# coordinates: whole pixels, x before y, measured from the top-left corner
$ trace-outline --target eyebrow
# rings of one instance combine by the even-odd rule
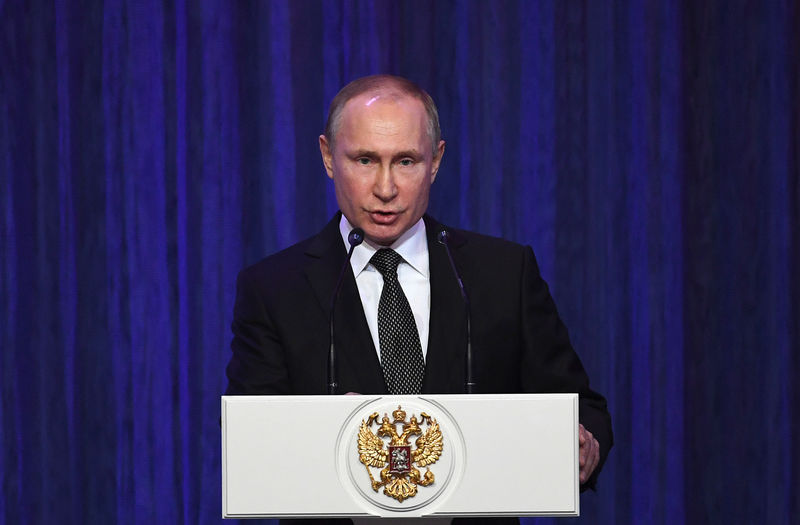
[[[368,150],[360,149],[358,150],[345,152],[347,156],[352,158],[363,157],[372,157],[376,156],[376,152]]]
[[[420,158],[423,156],[422,155],[419,151],[415,149],[410,149],[412,150],[407,150],[399,152],[398,153],[395,157],[409,157]]]
[[[379,156],[377,152],[370,150],[360,149],[352,152],[348,152],[347,155],[352,158],[365,157],[377,157]],[[404,150],[396,153],[392,158],[399,158],[406,157],[421,158],[422,154],[418,150],[414,149]]]

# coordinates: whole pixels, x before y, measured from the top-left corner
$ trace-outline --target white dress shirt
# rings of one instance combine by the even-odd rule
[[[421,219],[389,247],[403,258],[397,269],[398,280],[411,307],[419,335],[424,360],[427,354],[430,312],[430,280],[428,251],[425,222]],[[383,285],[383,277],[369,261],[381,246],[377,246],[366,240],[356,247],[351,258],[351,264],[366,318],[378,356],[380,361],[380,349],[378,327],[378,307]],[[345,247],[349,250],[348,235],[353,228],[343,214],[339,226]]]

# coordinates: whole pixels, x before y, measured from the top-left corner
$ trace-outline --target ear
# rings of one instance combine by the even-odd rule
[[[331,148],[329,143],[325,135],[319,135],[319,142],[320,150],[322,158],[327,174],[329,178],[333,179],[332,154]]]
[[[433,183],[435,179],[438,172],[445,148],[445,140],[440,140],[438,144],[432,160],[432,164],[431,183]]]

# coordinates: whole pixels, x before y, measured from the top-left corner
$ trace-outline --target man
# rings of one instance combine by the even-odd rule
[[[361,78],[345,86],[332,101],[325,133],[318,138],[324,166],[333,183],[341,212],[317,235],[243,270],[239,277],[233,326],[232,359],[228,366],[229,394],[325,394],[330,304],[340,269],[345,262],[348,233],[354,228],[363,228],[366,241],[355,249],[335,309],[335,340],[337,349],[339,392],[378,393],[463,393],[467,323],[463,300],[444,247],[436,239],[443,227],[425,214],[430,192],[444,153],[436,108],[429,95],[407,79],[384,75]],[[589,389],[587,376],[572,347],[529,247],[449,228],[451,251],[471,301],[471,329],[478,393],[519,392],[578,392],[580,396],[580,480],[584,487],[593,485],[612,442],[611,425],[604,398]]]

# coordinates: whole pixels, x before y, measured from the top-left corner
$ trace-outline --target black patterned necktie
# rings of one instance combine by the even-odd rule
[[[411,308],[397,278],[397,266],[403,258],[392,249],[381,249],[375,253],[370,262],[382,274],[384,283],[378,307],[378,326],[381,362],[387,388],[391,394],[420,394],[424,373],[424,361],[418,332]]]

